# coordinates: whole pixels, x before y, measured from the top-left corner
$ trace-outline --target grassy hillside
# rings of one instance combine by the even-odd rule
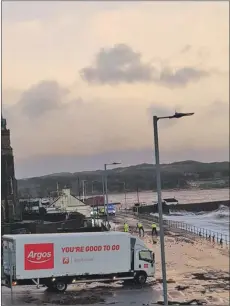
[[[229,162],[221,162],[205,163],[190,160],[186,161],[176,162],[169,164],[161,164],[162,186],[163,189],[179,188],[190,188],[191,182],[217,182],[217,184],[210,184],[210,188],[211,186],[227,187],[229,184]],[[35,177],[18,181],[19,192],[21,196],[48,196],[57,189],[57,183],[59,184],[59,188],[70,187],[74,193],[78,195],[82,187],[79,187],[82,180],[87,180],[87,194],[92,190],[92,181],[99,181],[93,183],[95,192],[102,192],[102,184],[101,184],[103,173],[102,169],[96,171],[90,171],[71,173],[60,173],[52,174],[40,177]],[[120,192],[124,190],[124,181],[126,186],[127,191],[148,190],[156,189],[155,165],[150,164],[142,164],[128,167],[122,167],[110,170],[108,170],[108,187],[110,192]],[[209,185],[206,183],[207,189]]]

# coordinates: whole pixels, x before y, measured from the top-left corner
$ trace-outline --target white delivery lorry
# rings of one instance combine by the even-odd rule
[[[13,235],[3,235],[3,266],[6,282],[6,286],[19,285],[44,285],[53,290],[60,292],[64,292],[69,284],[81,282],[103,282],[121,280],[134,280],[140,284],[144,284],[148,276],[154,277],[155,273],[155,265],[154,254],[147,248],[142,240],[133,236],[128,233],[116,232],[105,232],[87,233],[82,233],[35,234]]]

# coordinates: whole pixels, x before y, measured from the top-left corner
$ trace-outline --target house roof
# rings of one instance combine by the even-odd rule
[[[178,202],[178,200],[174,198],[167,198],[163,199],[165,202]]]
[[[75,211],[80,213],[86,216],[86,217],[90,217],[91,208],[76,197],[72,195],[71,195],[69,191],[65,192],[65,190],[63,190],[63,194],[56,199],[50,206],[50,207],[54,207],[64,211],[70,212],[74,212]]]

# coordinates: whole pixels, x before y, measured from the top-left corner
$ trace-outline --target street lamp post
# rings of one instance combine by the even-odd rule
[[[93,199],[93,211],[92,209],[93,213],[93,225],[95,228],[95,217],[94,212],[95,214],[94,205],[94,197],[93,192],[94,194],[94,187],[93,189],[94,185],[94,182],[96,181],[92,181],[92,188],[91,192]]]
[[[112,162],[114,163],[104,164],[104,183],[105,189],[106,205],[106,220],[108,223],[108,191],[107,176],[107,166],[110,166],[122,164],[118,162]]]
[[[85,190],[85,182],[87,182],[87,180],[82,180],[82,187],[83,191],[82,200],[84,203],[86,193]]]
[[[156,175],[158,203],[159,223],[160,233],[161,258],[162,270],[163,288],[164,306],[168,306],[167,285],[166,263],[165,256],[164,234],[163,212],[162,204],[161,187],[160,161],[159,154],[158,130],[158,125],[157,127],[158,120],[163,119],[174,119],[174,118],[178,119],[186,116],[190,116],[194,114],[195,113],[177,113],[177,111],[174,115],[165,117],[161,117],[153,116],[154,139],[155,153]]]
[[[93,196],[94,192],[94,183],[101,183],[100,181],[94,180],[92,182],[92,189],[91,191],[93,199],[93,212],[96,210],[94,209],[95,207],[94,194]],[[98,206],[98,202],[97,204],[97,212],[96,219],[98,219],[98,213],[99,209]],[[94,222],[95,224],[95,217],[93,213]],[[102,180],[102,185],[103,189],[104,189],[103,182]],[[103,195],[104,193],[104,192],[103,190]]]
[[[104,214],[106,210],[105,201],[105,183],[104,174],[102,177],[102,191],[104,203]]]
[[[126,182],[123,182],[124,186],[124,193],[125,199],[124,197],[125,202],[125,206],[126,214],[127,216],[127,199],[126,186]]]

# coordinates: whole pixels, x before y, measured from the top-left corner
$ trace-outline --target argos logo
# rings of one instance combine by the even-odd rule
[[[25,244],[24,247],[24,269],[27,270],[34,270],[53,269],[54,267],[54,247],[53,243],[44,243],[40,244]]]

